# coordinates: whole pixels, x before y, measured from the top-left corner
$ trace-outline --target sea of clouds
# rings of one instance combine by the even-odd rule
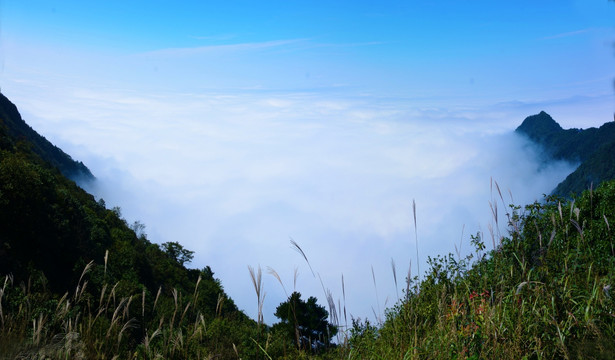
[[[190,267],[211,267],[239,308],[255,319],[258,305],[247,267],[263,268],[265,298],[264,315],[266,323],[275,323],[275,307],[294,289],[326,305],[325,290],[330,290],[336,304],[354,318],[378,318],[402,296],[409,266],[413,277],[427,269],[427,256],[471,253],[470,235],[481,233],[488,248],[506,234],[506,214],[510,202],[521,205],[540,200],[572,171],[575,165],[561,162],[544,163],[540,151],[512,131],[525,117],[541,110],[536,106],[503,104],[479,108],[434,106],[420,100],[355,95],[349,96],[340,92],[279,92],[255,91],[170,93],[101,89],[74,88],[47,96],[22,96],[15,90],[15,100],[27,122],[78,160],[84,161],[98,179],[84,188],[106,201],[108,207],[119,206],[127,222],[141,221],[151,242],[177,241],[196,254]],[[291,244],[291,238],[301,246],[315,273]],[[273,268],[283,280],[283,287],[266,270]],[[394,281],[392,262],[396,264],[397,288]],[[492,213],[498,207],[497,225]]]

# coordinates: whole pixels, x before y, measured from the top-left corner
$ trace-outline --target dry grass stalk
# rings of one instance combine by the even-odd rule
[[[135,319],[129,319],[123,326],[120,331],[118,335],[117,345],[118,351],[120,346],[122,337],[124,332],[128,329],[131,328],[135,328],[137,327],[137,323]]]
[[[146,332],[143,343],[145,347],[146,352],[151,358],[151,352],[150,345],[153,339],[161,334],[161,329],[159,328],[153,332],[152,335],[148,336]]]
[[[412,281],[411,272],[412,267],[411,260],[410,258],[409,265],[406,281],[406,297],[409,297],[410,295],[410,286]]]
[[[338,325],[339,327],[339,319],[334,299],[332,294],[330,290],[327,290],[326,297],[330,311],[330,315],[331,323],[332,324],[337,327]]]
[[[257,322],[259,326],[263,323],[263,317],[262,310],[264,299],[264,295],[262,289],[262,271],[259,265],[257,273],[251,266],[248,266],[249,271],[251,278],[257,297],[257,303],[258,309],[257,318]]]
[[[161,288],[162,290],[161,286],[160,286],[157,292],[157,295],[156,295],[153,307],[153,310],[155,310],[157,305],[158,300],[161,293]]]
[[[121,299],[119,304],[114,311],[113,316],[112,314],[111,322],[109,326],[109,328],[106,334],[106,338],[109,338],[114,327],[118,324],[119,320],[119,314],[122,309],[123,305],[127,303],[129,299],[125,297]]]
[[[219,293],[216,305],[216,314],[217,316],[221,316],[223,305],[225,298],[223,294],[221,293]]]
[[[543,247],[542,240],[542,234],[540,230],[536,221],[534,221],[535,228],[538,235],[539,245],[539,246],[542,250]]]
[[[289,297],[289,296],[283,283],[278,273],[272,268],[268,266],[267,268],[267,272],[271,275],[275,277],[278,281],[282,287],[284,291],[287,298]]]
[[[202,276],[200,274],[197,280],[195,285],[195,289],[193,295],[193,296],[195,303],[196,303],[198,296],[198,289],[199,285],[202,280]]]
[[[494,203],[494,202],[489,201],[489,206],[491,210],[492,214],[492,216],[496,224],[496,227],[498,224],[498,211],[497,202]]]
[[[232,346],[236,356],[237,356],[238,359],[240,359],[238,352],[238,350],[234,342],[232,345]]]
[[[115,297],[116,293],[116,289],[119,284],[119,282],[115,282],[117,283],[112,287],[109,297],[107,298],[107,302],[105,306],[107,308],[109,308],[110,301],[113,300],[113,303],[115,307],[116,299]]]
[[[108,285],[105,283],[102,288],[101,293],[99,300],[99,303],[98,308],[101,309],[103,308],[103,301],[106,290]]]
[[[492,244],[494,249],[496,248],[495,237],[495,233],[493,227],[493,226],[490,222],[487,226],[492,240]]]
[[[172,293],[174,301],[175,310],[177,310],[178,306],[178,292],[176,288],[173,288]]]
[[[74,298],[76,302],[81,296],[87,284],[87,281],[81,285],[81,282],[86,273],[91,269],[94,263],[93,259],[85,266],[80,277],[78,281],[78,284],[75,291],[75,295]]]
[[[378,308],[378,315],[375,317],[377,321],[381,324],[382,324],[382,320],[380,315],[381,313],[380,309],[379,298],[376,280],[375,277],[375,273],[372,264],[371,268],[373,283],[375,288],[377,304]]]
[[[145,310],[145,302],[146,292],[145,288],[143,288],[142,293],[142,317],[144,320]]]
[[[499,185],[497,181],[495,181],[496,188],[499,196],[503,204],[504,204],[504,202],[501,190],[500,189]],[[512,198],[512,193],[511,196]]]
[[[570,221],[577,230],[579,233],[581,237],[581,240],[583,240],[583,231],[578,222],[571,218]]]
[[[2,289],[0,289],[0,324],[4,329],[4,317],[3,310],[2,301],[5,291],[9,277],[10,276],[5,276],[5,281]]]
[[[38,347],[39,346],[40,346],[42,330],[46,321],[46,315],[45,317],[42,313],[39,315],[38,322],[36,318],[33,321],[33,331],[32,340],[34,345]]]
[[[419,281],[420,279],[420,263],[419,256],[418,237],[417,226],[416,209],[416,205],[415,200],[414,198],[412,203],[413,217],[414,222],[415,238],[416,251],[417,265],[417,276],[419,276]]]
[[[291,238],[290,241],[292,246],[296,251],[300,253],[305,260],[309,267],[314,277],[316,277],[316,276],[307,257],[305,253],[299,245]]]
[[[103,276],[106,277],[107,267],[109,252],[108,248],[105,252],[104,261],[104,272]]]
[[[173,297],[174,301],[174,306],[175,306],[171,321],[170,322],[170,326],[172,332],[175,323],[175,319],[178,309],[178,293],[176,288],[174,288],[172,292]]]
[[[130,304],[131,304],[133,300],[136,295],[135,296],[131,296],[129,297],[127,302],[125,306],[124,307],[123,316],[124,318],[128,318],[129,316]]]
[[[555,237],[557,232],[555,228],[554,228],[551,233],[549,241],[547,245],[547,250],[551,245],[551,244]]]
[[[179,322],[181,324],[183,321],[188,310],[192,304],[190,301],[189,301],[185,307]]]
[[[197,318],[192,329],[192,333],[188,338],[188,342],[190,342],[198,338],[198,342],[199,340],[200,342],[204,335],[205,331],[205,322],[201,314],[199,314],[200,317],[203,323],[199,322],[198,316]]]
[[[183,333],[181,329],[178,329],[176,335],[172,340],[173,347],[172,348],[172,354],[177,350],[182,348],[184,343],[184,338]]]
[[[397,297],[397,300],[399,300],[398,283],[397,281],[396,268],[395,263],[393,258],[391,258],[391,265],[394,281],[395,288]]]
[[[462,230],[461,235],[459,247],[455,244],[455,249],[458,259],[458,263],[461,259],[461,252],[463,240],[464,232],[465,228],[465,224],[462,225]]]
[[[318,278],[321,285],[321,287],[323,291],[323,293],[326,299],[327,294],[327,290],[324,285],[324,283],[320,274],[319,272],[318,274]]]
[[[344,313],[345,326],[348,327],[347,317],[346,304],[345,285],[344,279],[344,275],[342,273],[342,280],[341,278],[342,284],[342,291],[343,295],[344,305],[343,309]]]

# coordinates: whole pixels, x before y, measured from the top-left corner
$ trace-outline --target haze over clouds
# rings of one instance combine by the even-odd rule
[[[376,104],[369,98],[337,99],[310,94],[172,95],[137,95],[84,92],[71,101],[48,97],[41,109],[52,109],[55,103],[73,103],[70,115],[55,121],[42,114],[28,114],[36,127],[51,135],[71,153],[88,164],[99,180],[90,191],[104,198],[109,206],[120,206],[128,221],[142,221],[151,240],[158,242],[177,240],[197,253],[193,266],[211,266],[240,307],[254,315],[253,292],[245,266],[249,265],[275,268],[291,288],[294,266],[300,267],[298,289],[323,298],[319,281],[313,277],[302,258],[290,248],[289,237],[300,243],[327,287],[341,298],[341,275],[345,276],[348,311],[356,316],[371,316],[378,303],[370,278],[372,264],[378,276],[380,304],[392,305],[396,298],[390,266],[391,258],[399,267],[398,272],[405,275],[411,258],[416,267],[412,201],[416,200],[420,254],[423,263],[427,256],[452,252],[464,234],[462,250],[469,250],[469,235],[483,230],[487,244],[491,244],[488,228],[492,218],[488,201],[497,200],[502,212],[504,205],[490,192],[491,178],[498,182],[509,202],[508,188],[519,205],[533,201],[547,193],[573,169],[567,163],[543,167],[533,149],[511,131],[523,118],[497,119],[504,129],[485,128],[486,118],[448,119],[452,113],[441,114],[441,120],[424,120],[427,116],[398,100]],[[265,282],[268,295],[265,311],[268,322],[284,293],[272,276]],[[81,121],[81,114],[90,114],[87,121]],[[57,128],[62,123],[73,124],[67,128]],[[438,117],[437,110],[430,110],[431,117]]]
[[[381,8],[338,8],[320,3],[291,9],[269,6],[239,10],[203,9],[198,4],[148,9],[139,26],[129,26],[130,15],[118,14],[118,31],[97,18],[84,25],[82,5],[43,5],[29,19],[19,4],[8,4],[2,31],[4,69],[0,76],[2,92],[15,102],[28,124],[76,158],[85,162],[99,180],[87,189],[111,206],[120,206],[126,220],[144,222],[149,239],[155,242],[178,241],[196,254],[192,267],[210,266],[239,307],[255,318],[256,300],[246,266],[272,267],[280,274],[287,290],[292,290],[294,267],[300,269],[296,290],[326,302],[318,276],[336,299],[342,299],[341,279],[344,275],[347,310],[355,317],[372,317],[395,303],[410,262],[415,276],[417,266],[412,207],[416,201],[418,242],[421,272],[428,256],[455,252],[455,245],[469,253],[469,235],[481,232],[490,247],[493,219],[489,203],[497,203],[500,228],[493,231],[504,235],[507,203],[525,204],[542,198],[573,169],[574,164],[560,163],[543,164],[536,149],[512,132],[526,116],[545,110],[565,127],[597,126],[613,117],[611,32],[602,4],[568,1],[550,15],[553,8],[526,2],[509,7],[482,1],[476,13],[449,3],[450,11],[461,10],[461,19],[425,3],[402,11],[393,4],[383,4]],[[273,324],[275,308],[286,296],[274,277],[265,275],[265,321]],[[291,237],[302,247],[318,275],[314,277],[302,257],[290,247]],[[512,14],[525,9],[518,23],[498,22]],[[394,289],[391,259],[397,264],[399,290]],[[112,1],[96,11],[112,14],[118,5]],[[495,193],[492,180],[500,184],[506,204]],[[160,27],[152,25],[161,18],[169,22]],[[435,24],[416,23],[424,16]],[[188,14],[203,10],[203,19]],[[372,282],[372,265],[377,281],[377,291]],[[216,22],[216,13],[229,18]],[[280,20],[268,26],[271,16]]]

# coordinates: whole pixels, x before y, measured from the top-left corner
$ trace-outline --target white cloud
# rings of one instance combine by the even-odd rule
[[[544,37],[541,39],[545,40],[549,40],[562,38],[580,35],[591,31],[595,29],[591,28],[587,28],[585,29],[584,29],[573,31],[562,33]]]
[[[277,40],[258,42],[239,43],[201,46],[177,48],[170,48],[151,51],[139,54],[136,56],[155,57],[185,57],[199,55],[218,55],[223,53],[260,50],[280,47],[304,41],[306,39],[287,39],[285,40]]]
[[[198,40],[217,41],[223,41],[230,40],[237,37],[237,35],[231,34],[218,34],[218,35],[198,36],[192,36],[190,37]]]
[[[461,229],[465,227],[464,244],[469,244],[468,236],[482,229],[488,235],[490,189],[490,178],[497,180],[504,191],[510,189],[518,203],[531,202],[552,189],[572,169],[564,163],[543,169],[535,162],[533,151],[511,133],[523,117],[506,115],[482,115],[480,109],[465,108],[442,110],[407,100],[324,95],[305,93],[240,92],[191,94],[72,89],[68,92],[35,94],[36,86],[14,98],[31,125],[91,168],[100,180],[92,192],[104,197],[110,206],[121,206],[128,221],[144,221],[151,241],[178,241],[196,252],[193,267],[211,266],[239,307],[253,316],[256,308],[246,265],[270,266],[278,271],[290,289],[295,265],[301,271],[297,290],[317,297],[325,304],[319,280],[313,278],[303,259],[289,247],[289,236],[301,245],[325,284],[341,299],[341,275],[345,277],[348,311],[355,316],[370,316],[379,302],[383,312],[386,297],[390,306],[396,300],[389,262],[394,258],[400,280],[411,260],[416,275],[415,241],[412,220],[412,200],[416,199],[421,270],[428,255],[452,252],[461,239]],[[265,319],[272,323],[275,307],[285,296],[274,277],[266,277]],[[378,300],[370,278],[373,264],[378,282]]]

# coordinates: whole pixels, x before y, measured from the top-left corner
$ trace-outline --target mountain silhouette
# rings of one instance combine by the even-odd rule
[[[8,136],[13,139],[22,146],[28,146],[30,150],[39,156],[46,162],[56,168],[65,176],[74,181],[90,181],[95,179],[92,173],[82,162],[73,160],[71,156],[67,154],[61,149],[57,147],[35,131],[23,120],[16,106],[6,97],[0,93],[0,124],[4,126]]]
[[[615,122],[608,122],[598,128],[578,129],[563,129],[547,112],[541,111],[540,113],[526,118],[514,132],[524,135],[543,149],[546,161],[551,160],[564,160],[580,164],[573,172],[553,190],[553,195],[566,196],[573,194],[579,194],[584,190],[597,187],[601,182],[615,178]]]

